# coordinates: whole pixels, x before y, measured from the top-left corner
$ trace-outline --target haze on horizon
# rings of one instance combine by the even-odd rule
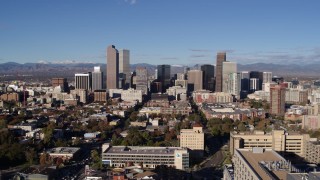
[[[106,63],[105,52],[107,46],[113,44],[119,49],[125,48],[131,50],[131,64],[141,63],[158,64],[215,64],[217,51],[226,51],[228,60],[243,64],[247,64],[259,62],[268,63],[309,63],[320,62],[320,39],[319,35],[320,27],[318,20],[320,16],[318,9],[320,2],[316,0],[305,1],[293,0],[275,1],[277,0],[261,1],[252,0],[240,1],[187,0],[181,1],[163,0],[159,1],[153,0],[71,0],[67,1],[29,0],[25,1],[13,0],[5,0],[0,3],[0,63],[11,62],[23,63],[30,62],[83,62]]]

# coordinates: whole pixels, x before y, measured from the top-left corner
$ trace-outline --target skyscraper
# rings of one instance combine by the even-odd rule
[[[254,78],[259,79],[259,82],[258,87],[260,91],[262,89],[263,77],[263,72],[255,71],[251,71],[250,74],[250,78]]]
[[[124,75],[121,76],[124,77],[125,77],[124,84],[122,88],[124,89],[128,89],[130,86],[131,79],[130,66],[130,51],[125,49],[121,49],[120,51],[119,49],[119,73]]]
[[[203,72],[200,70],[189,70],[188,73],[188,88],[187,88],[189,92],[200,90],[202,89],[203,85]]]
[[[263,82],[261,83],[268,83],[272,82],[272,72],[263,72]]]
[[[216,68],[216,80],[215,91],[218,92],[222,92],[222,90],[223,84],[222,86],[223,80],[222,78],[223,74],[223,62],[227,61],[226,60],[226,53],[224,52],[219,52],[217,53]]]
[[[106,85],[107,83],[107,89],[117,89],[119,86],[119,55],[118,51],[115,47],[114,45],[110,45],[107,49],[107,80]]]
[[[161,85],[162,89],[161,87],[162,92],[166,92],[166,89],[170,87],[171,79],[171,75],[170,77],[171,70],[170,65],[158,65],[157,68],[157,81],[161,83]]]
[[[241,84],[240,73],[237,73],[233,72],[235,73],[230,73],[229,76],[228,86],[227,90],[228,88],[228,93],[235,95],[238,100],[240,98]]]
[[[249,92],[251,93],[255,93],[254,92],[262,89],[259,88],[260,80],[257,78],[250,78],[250,88]]]
[[[60,86],[62,87],[60,88],[64,91],[62,92],[69,92],[69,86],[66,78],[52,78],[52,85],[53,87]]]
[[[201,69],[203,73],[203,89],[210,90],[210,91],[214,91],[214,71],[215,67],[213,65],[205,64],[207,65],[203,65],[202,64]]]
[[[100,66],[96,66],[95,65],[94,70],[92,73],[92,91],[99,90],[103,89],[102,88],[103,78],[103,74],[100,69]]]
[[[78,89],[91,90],[92,86],[90,85],[92,85],[91,80],[91,73],[79,73],[75,74],[75,89]]]
[[[230,89],[228,89],[228,85],[230,80],[229,78],[231,73],[237,73],[237,64],[235,62],[231,62],[225,61],[224,63],[223,61],[222,72],[222,92],[230,92]]]
[[[285,88],[280,86],[281,85],[277,85],[275,86],[270,88],[270,113],[272,114],[283,115],[285,112]]]
[[[142,94],[147,94],[148,92],[148,76],[147,69],[144,67],[137,67],[136,70],[136,90],[142,90]]]

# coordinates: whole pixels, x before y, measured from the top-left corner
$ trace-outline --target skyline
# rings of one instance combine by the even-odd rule
[[[159,64],[215,64],[217,51],[227,51],[227,60],[243,64],[247,64],[259,62],[278,63],[320,62],[320,39],[318,34],[320,27],[317,22],[320,15],[316,10],[320,2],[313,0],[306,3],[297,0],[291,1],[270,1],[258,2],[251,0],[238,2],[234,1],[223,2],[206,0],[199,2],[192,0],[181,1],[131,0],[111,0],[105,1],[101,0],[91,1],[84,0],[56,1],[22,1],[15,0],[0,2],[0,63],[11,62],[23,63],[32,62],[62,62],[66,61],[106,63],[105,53],[108,46],[112,44],[121,49],[129,49],[131,53],[130,60],[132,64],[140,63]]]

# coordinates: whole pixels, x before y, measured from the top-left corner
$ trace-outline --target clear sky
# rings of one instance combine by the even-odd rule
[[[105,50],[108,45],[113,44],[119,49],[123,48],[131,50],[131,63],[170,64],[194,64],[215,63],[217,51],[227,51],[227,59],[240,63],[269,62],[271,63],[320,62],[320,0],[314,0],[173,0],[0,0],[0,63],[9,62],[60,62],[69,61],[106,63]]]

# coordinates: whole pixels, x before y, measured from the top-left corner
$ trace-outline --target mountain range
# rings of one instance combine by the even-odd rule
[[[21,64],[13,62],[9,62],[0,64],[0,75],[24,74],[28,74],[35,75],[41,73],[51,74],[54,75],[58,75],[61,77],[69,76],[74,76],[75,73],[80,73],[89,72],[93,71],[93,66],[101,66],[101,69],[104,73],[105,71],[106,64],[100,63],[71,63],[67,64],[39,63],[29,63]],[[302,76],[309,77],[311,76],[314,77],[320,76],[320,64],[300,64],[302,65],[294,64],[289,64],[285,65],[281,64],[265,63],[257,63],[253,64],[238,64],[238,71],[264,71],[273,72],[273,75],[289,77],[304,77]],[[135,71],[134,70],[137,66],[144,67],[148,68],[149,73],[153,73],[157,66],[145,63],[141,63],[139,64],[131,64],[131,71]],[[181,65],[175,65],[171,67],[171,73],[183,72],[185,66]],[[196,65],[188,66],[192,69],[199,69],[201,65],[197,64]]]

